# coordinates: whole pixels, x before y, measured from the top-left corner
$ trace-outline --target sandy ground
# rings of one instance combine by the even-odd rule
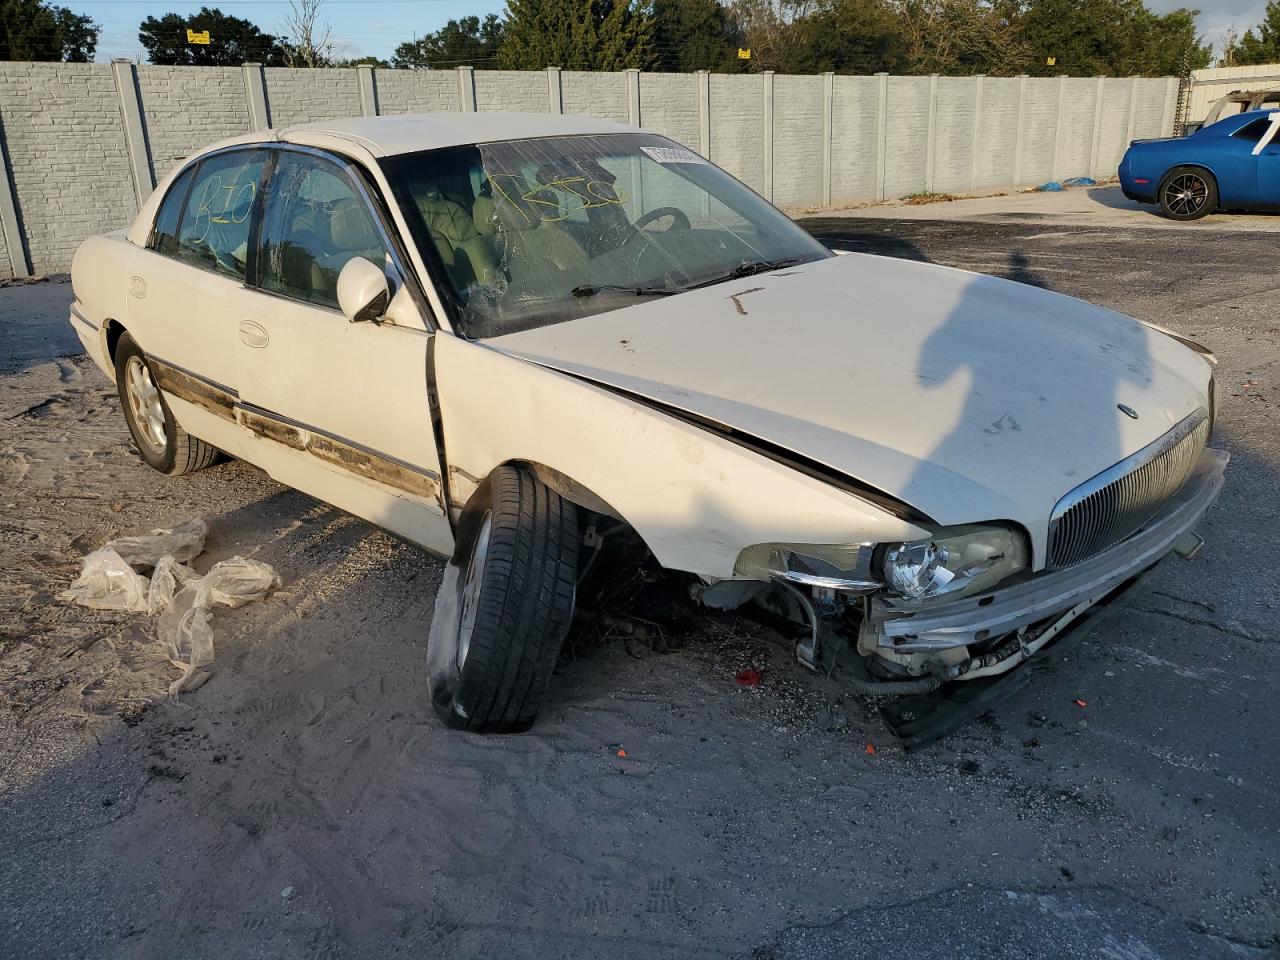
[[[808,224],[838,247],[941,261],[1045,285],[1156,320],[1209,342],[1222,357],[1223,409],[1219,439],[1234,455],[1227,491],[1204,528],[1210,544],[1193,563],[1167,563],[1124,613],[1006,703],[942,743],[908,756],[892,744],[872,708],[801,671],[772,635],[723,619],[695,628],[674,653],[657,654],[637,643],[576,643],[557,673],[544,716],[528,736],[484,738],[445,732],[424,701],[423,651],[440,565],[371,528],[232,461],[179,480],[150,473],[132,452],[111,385],[81,356],[64,322],[69,285],[50,281],[0,291],[0,957],[755,957],[1264,958],[1280,947],[1280,849],[1275,697],[1278,450],[1275,400],[1280,308],[1268,237],[1241,232],[1176,231],[839,217]],[[160,699],[175,672],[156,648],[146,618],[81,611],[57,600],[85,553],[109,537],[202,515],[213,530],[199,569],[236,551],[277,565],[285,586],[265,602],[217,615],[218,672],[177,706]],[[765,673],[759,688],[736,687],[734,673],[751,664]]]

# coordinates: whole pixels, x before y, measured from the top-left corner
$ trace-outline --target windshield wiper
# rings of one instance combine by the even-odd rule
[[[654,296],[668,296],[682,291],[668,288],[642,287],[631,287],[623,285],[607,284],[592,285],[584,284],[571,289],[570,294],[577,298],[584,298],[591,297],[604,293],[615,293],[639,297]]]
[[[813,257],[795,257],[786,259],[744,261],[725,273],[691,285],[686,289],[696,289],[710,286],[730,280],[743,278],[804,263],[812,262]]]

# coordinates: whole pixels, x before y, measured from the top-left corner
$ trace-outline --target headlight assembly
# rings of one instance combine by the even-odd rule
[[[763,543],[750,546],[742,550],[735,563],[735,577],[763,580],[783,580],[796,585],[849,592],[868,592],[882,588],[882,584],[871,569],[875,546],[871,544],[827,544]]]
[[[905,543],[885,545],[879,567],[885,584],[890,591],[909,601],[922,601],[944,596],[953,597],[976,593],[988,589],[1009,576],[1026,568],[1028,564],[1028,549],[1023,535],[1011,529],[991,526],[968,526],[942,530],[932,539]]]

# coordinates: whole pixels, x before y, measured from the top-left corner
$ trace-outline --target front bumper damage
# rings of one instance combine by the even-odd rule
[[[897,661],[909,654],[938,654],[951,661],[947,653],[1009,634],[1073,610],[1080,614],[1164,557],[1193,529],[1220,493],[1229,453],[1206,447],[1191,475],[1160,513],[1135,534],[1110,549],[1066,569],[1029,575],[1000,585],[992,591],[942,603],[910,608],[882,595],[872,597],[860,631],[858,647],[862,654],[878,654]],[[933,659],[927,656],[911,658],[922,665]]]
[[[1123,601],[1168,554],[1200,542],[1192,531],[1221,491],[1228,453],[1206,448],[1191,476],[1162,512],[1132,537],[1084,562],[1062,570],[1034,575],[984,594],[920,610],[904,611],[878,598],[871,601],[859,640],[860,652],[872,655],[866,659],[895,665],[900,672],[906,663],[946,671],[951,679],[928,693],[895,697],[883,702],[879,712],[904,749],[912,750],[931,743],[996,706],[1032,680],[1036,672],[1067,656],[1077,643],[1124,606]],[[993,667],[962,672],[974,646],[985,647],[1002,640],[1007,650],[1012,637],[1019,653]]]

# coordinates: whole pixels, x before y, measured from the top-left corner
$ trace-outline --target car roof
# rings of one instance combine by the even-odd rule
[[[259,132],[256,138],[315,143],[315,137],[331,137],[358,142],[376,156],[388,156],[461,145],[554,136],[629,133],[640,132],[637,128],[612,121],[580,116],[543,113],[490,112],[443,112],[369,117],[357,117],[310,122]]]
[[[1211,136],[1229,136],[1249,124],[1259,119],[1268,118],[1278,111],[1274,106],[1246,111],[1231,115],[1202,128],[1198,133],[1204,133]]]

